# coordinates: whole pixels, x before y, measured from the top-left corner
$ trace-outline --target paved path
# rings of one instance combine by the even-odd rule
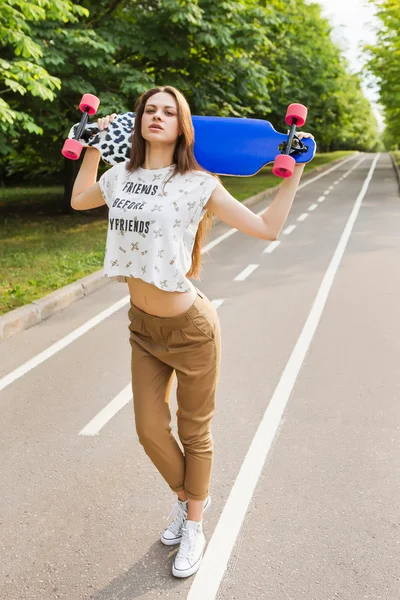
[[[400,442],[400,318],[400,201],[389,155],[360,154],[300,189],[279,243],[264,242],[237,232],[222,240],[204,255],[204,277],[199,287],[218,307],[223,335],[222,369],[213,432],[216,452],[212,489],[213,507],[204,520],[208,547],[201,570],[195,577],[180,582],[170,575],[176,549],[163,548],[158,537],[175,500],[136,440],[130,394],[130,363],[127,321],[128,302],[126,285],[110,284],[31,329],[21,332],[0,345],[0,378],[6,384],[0,393],[0,486],[0,597],[8,600],[59,599],[131,600],[135,599],[242,600],[398,600],[400,596]],[[213,228],[211,243],[230,230],[223,223]],[[259,213],[266,205],[251,207]]]

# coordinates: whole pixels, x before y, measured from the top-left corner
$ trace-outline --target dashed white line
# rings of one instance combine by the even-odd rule
[[[217,311],[219,307],[223,304],[224,300],[225,299],[215,299],[211,301],[214,307],[215,307]]]
[[[108,422],[133,399],[131,383],[130,383],[122,389],[120,393],[101,410],[79,433],[79,435],[92,436],[97,435]],[[224,299],[215,299],[211,302],[217,310],[220,307],[224,301]]]
[[[296,225],[292,225],[288,227],[282,232],[285,235],[289,235],[291,232],[295,230],[297,226]]]
[[[336,170],[337,168],[342,167],[349,161],[354,159],[354,156],[350,156],[349,158],[335,166],[334,166],[320,174],[314,177],[309,179],[303,183],[299,185],[297,191],[301,190],[305,187]],[[366,160],[367,156],[363,156],[354,166],[351,170],[357,167],[365,160]],[[255,214],[259,215],[263,215],[266,211],[268,207],[267,207]],[[233,232],[237,232],[236,228]]]
[[[317,202],[321,202],[320,203],[324,201],[325,200],[325,196],[322,196],[318,198]]]
[[[329,195],[330,191],[329,189],[324,191],[324,196],[325,196]]]
[[[263,253],[271,253],[279,246],[281,242],[278,240],[271,242],[263,251]]]
[[[80,432],[79,435],[93,436],[98,434],[103,427],[127,404],[132,400],[132,389],[131,384],[128,384],[121,392],[98,413]]]
[[[234,281],[244,281],[249,275],[255,271],[259,266],[258,264],[250,264],[240,273],[234,278]]]
[[[298,217],[299,218],[296,220],[301,222],[305,220],[309,215],[308,213],[304,213],[302,214]]]
[[[64,348],[83,335],[102,321],[116,312],[129,303],[131,297],[128,295],[123,298],[85,323],[85,324],[77,328],[57,342],[52,345],[4,377],[0,381],[0,391],[12,383],[49,358]]]
[[[129,303],[130,299],[129,294],[109,308],[103,311],[93,318],[54,344],[2,378],[0,381],[0,391],[58,352],[70,344],[112,314]],[[298,191],[327,175],[354,159],[354,155],[350,157],[338,164],[299,185]],[[237,229],[231,229],[214,240],[202,248],[201,253],[207,252],[238,231]],[[350,172],[358,166],[367,157],[364,157],[353,166]],[[267,209],[267,207],[257,213],[257,215],[263,215]]]
[[[201,252],[202,254],[206,252],[207,252],[232,235],[239,231],[236,229],[230,229],[229,231],[223,234],[202,248]]]
[[[213,534],[206,549],[202,563],[189,592],[186,600],[215,600],[222,580],[225,574],[231,554],[237,539],[269,451],[281,423],[281,419],[320,320],[332,286],[362,203],[380,155],[378,154],[374,160],[347,222],[327,270],[324,276],[305,324],[269,403],[241,467]]]
[[[318,206],[318,204],[313,204],[307,209],[310,211],[311,211],[315,210]]]

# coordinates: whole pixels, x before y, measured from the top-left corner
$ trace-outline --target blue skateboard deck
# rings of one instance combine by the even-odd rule
[[[282,134],[276,131],[269,121],[258,119],[227,117],[204,117],[192,116],[195,132],[195,145],[194,150],[197,161],[206,169],[221,175],[252,176],[264,166],[274,161],[280,151],[279,147],[287,141],[288,135]],[[315,155],[316,145],[314,140],[308,138],[302,143],[308,150],[298,155],[292,154],[297,163],[308,163]]]
[[[274,161],[284,148],[288,139],[288,135],[277,132],[269,121],[259,119],[224,117],[192,116],[195,134],[194,154],[200,165],[207,170],[218,175],[245,176],[255,175],[262,167]],[[87,125],[79,141],[85,146],[96,147],[100,152],[104,161],[111,165],[128,160],[131,146],[130,142],[134,125],[134,113],[122,113],[116,117],[106,130],[100,132],[96,123]],[[297,163],[308,163],[315,156],[316,142],[309,137],[301,141],[294,137],[290,154]],[[78,126],[77,124],[71,128],[68,138],[74,138]]]

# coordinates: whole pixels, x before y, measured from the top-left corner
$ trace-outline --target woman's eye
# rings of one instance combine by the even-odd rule
[[[175,116],[175,113],[174,113],[167,111],[166,114],[168,116]],[[145,113],[150,113],[154,112],[154,109],[146,109]]]

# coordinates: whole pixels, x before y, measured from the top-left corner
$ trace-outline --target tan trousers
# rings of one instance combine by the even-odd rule
[[[155,317],[141,310],[131,303],[129,314],[130,341],[132,349],[132,383],[136,429],[139,439],[146,453],[174,492],[184,490],[189,498],[202,501],[208,497],[213,458],[213,443],[211,429],[211,422],[215,409],[215,397],[220,365],[220,328],[217,312],[211,302],[198,290],[197,297],[193,305],[185,312],[173,317]],[[179,438],[184,450],[183,454],[171,430],[170,393],[175,373],[177,378],[177,421]]]

